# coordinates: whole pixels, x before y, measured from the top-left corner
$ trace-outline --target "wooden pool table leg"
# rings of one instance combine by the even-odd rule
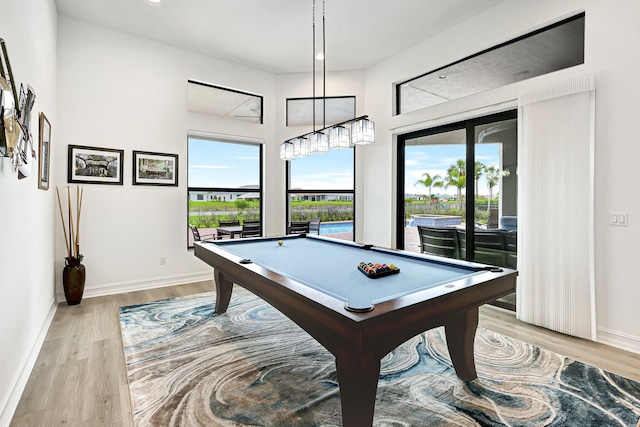
[[[478,321],[478,307],[474,308],[462,313],[453,320],[445,324],[445,330],[447,345],[454,368],[459,378],[465,381],[469,381],[474,380],[477,376],[474,359],[474,342]]]
[[[216,303],[215,310],[216,314],[222,314],[226,312],[229,305],[232,293],[233,287],[233,283],[224,277],[224,276],[218,269],[214,269],[214,278],[216,286]]]
[[[345,353],[336,357],[336,365],[340,391],[343,427],[372,427],[378,380],[380,371],[380,359],[373,355],[366,355],[359,358]]]

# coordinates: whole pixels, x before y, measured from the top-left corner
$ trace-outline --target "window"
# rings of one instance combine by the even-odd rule
[[[356,100],[355,96],[336,96],[334,97],[315,98],[315,124],[320,128],[338,123],[355,118],[356,110]],[[286,126],[310,126],[314,124],[314,98],[287,98]]]
[[[354,148],[340,150],[331,150],[325,154],[314,154],[287,162],[288,168],[287,186],[288,202],[288,221],[304,221],[314,219],[321,219],[321,226],[319,234],[352,241],[354,237],[354,185],[355,153]]]
[[[197,226],[201,234],[206,235],[215,234],[220,221],[236,220],[241,224],[245,221],[262,221],[262,145],[258,144],[209,139],[190,136],[188,140],[188,224]],[[189,247],[193,247],[193,234],[188,230]]]
[[[578,65],[584,63],[585,14],[584,13],[486,50],[446,66],[400,83],[396,85],[396,114],[402,114],[448,101],[499,87],[522,80]]]
[[[190,112],[228,118],[262,124],[263,122],[263,97],[234,89],[226,88],[206,83],[188,80],[188,111]]]

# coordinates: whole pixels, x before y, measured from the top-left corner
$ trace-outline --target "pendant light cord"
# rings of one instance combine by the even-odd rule
[[[366,145],[374,142],[374,123],[368,120],[368,116],[362,116],[346,120],[327,127],[326,118],[326,15],[325,0],[322,0],[322,49],[321,53],[323,62],[322,73],[322,114],[323,118],[321,130],[316,128],[316,96],[317,76],[316,61],[321,59],[316,59],[316,0],[312,0],[312,48],[313,52],[312,77],[313,100],[312,111],[312,120],[313,128],[311,132],[285,141],[280,145],[280,158],[287,161],[295,159],[298,155],[305,157],[312,153],[318,152],[322,153],[326,152],[331,148],[347,148],[351,145]],[[306,154],[296,154],[294,147],[298,144],[304,144],[308,144]],[[351,129],[344,128],[350,124]],[[333,139],[329,141],[329,133]],[[349,142],[349,133],[351,133],[351,139]]]
[[[323,79],[322,83],[323,89],[323,129],[326,128],[326,47],[325,4],[325,0],[322,1],[322,37]],[[313,72],[312,70],[313,78],[313,131],[316,132],[316,55],[316,42],[315,19],[315,0],[313,0],[312,21],[313,41],[312,45],[313,53]]]
[[[325,0],[323,0],[322,21],[322,25],[323,25],[322,29],[323,41],[322,49],[323,63],[323,128],[326,128],[326,62],[327,62],[325,46],[326,41],[325,34]]]
[[[312,5],[312,30],[313,34],[312,51],[313,49],[312,55],[313,63],[312,70],[313,98],[312,106],[313,110],[313,133],[316,129],[316,94],[316,66],[315,61],[316,63],[315,55],[316,45],[315,40],[316,42],[315,25],[315,0],[313,0]]]

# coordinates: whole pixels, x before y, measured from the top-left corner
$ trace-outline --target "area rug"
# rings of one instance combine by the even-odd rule
[[[236,286],[228,311],[225,315],[215,315],[215,293],[200,294],[119,308],[135,426],[309,426],[325,427],[341,425],[339,392],[333,356],[296,325],[265,302]],[[451,366],[443,330],[439,328],[420,334],[407,342],[382,359],[373,426],[633,426],[640,426],[640,384],[503,335],[482,328],[478,329],[475,351],[478,378],[470,382],[460,381]]]

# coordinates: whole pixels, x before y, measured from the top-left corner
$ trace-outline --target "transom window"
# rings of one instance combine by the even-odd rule
[[[432,106],[444,102],[507,85],[519,81],[578,65],[584,63],[585,13],[576,16],[491,48],[414,78],[396,84],[396,113],[401,114]]]

